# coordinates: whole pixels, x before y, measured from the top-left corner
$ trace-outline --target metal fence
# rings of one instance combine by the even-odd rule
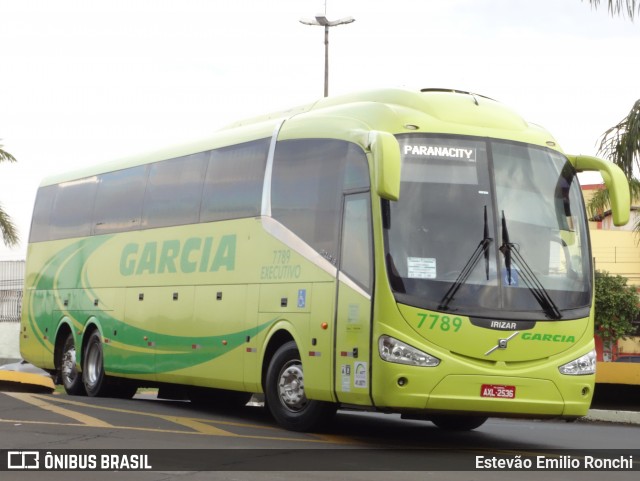
[[[0,322],[20,322],[21,309],[25,269],[25,261],[0,261]]]

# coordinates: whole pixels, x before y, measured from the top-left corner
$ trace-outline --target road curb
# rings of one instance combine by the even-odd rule
[[[0,391],[51,392],[55,390],[55,386],[52,377],[45,371],[23,361],[17,362],[0,366]]]
[[[611,410],[589,410],[587,415],[583,419],[590,421],[594,421],[627,424],[640,424],[640,412]]]
[[[55,390],[55,386],[50,376],[46,376],[32,373],[11,371],[0,371],[0,391],[24,391],[28,392],[33,391],[53,392]]]

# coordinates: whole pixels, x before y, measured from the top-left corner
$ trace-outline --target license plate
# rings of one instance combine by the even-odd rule
[[[483,384],[481,387],[481,397],[492,398],[500,398],[511,399],[515,398],[516,392],[516,386],[499,385],[487,384]]]

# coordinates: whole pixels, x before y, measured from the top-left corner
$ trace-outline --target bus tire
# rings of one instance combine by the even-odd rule
[[[304,379],[299,351],[294,341],[290,341],[280,347],[274,354],[268,367],[265,382],[265,399],[267,407],[278,424],[289,430],[296,431],[311,431],[326,423],[336,413],[337,405],[322,401],[308,400],[304,391]]]
[[[438,415],[434,416],[430,416],[429,420],[439,428],[448,431],[470,431],[479,427],[487,421],[488,417],[468,415]]]
[[[82,374],[78,372],[76,361],[76,351],[74,338],[72,333],[70,331],[65,339],[65,340],[63,345],[58,369],[60,373],[60,378],[66,393],[69,395],[86,395],[85,387],[83,383]]]
[[[96,329],[91,332],[88,339],[84,353],[83,360],[83,382],[88,396],[92,397],[107,396],[108,392],[107,386],[108,382],[104,372],[103,351],[100,332]]]

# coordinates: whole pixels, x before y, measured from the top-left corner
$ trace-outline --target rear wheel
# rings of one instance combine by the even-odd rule
[[[435,416],[430,416],[429,420],[441,429],[451,431],[469,431],[477,428],[487,421],[488,417],[467,415],[439,415]]]
[[[309,431],[317,428],[326,422],[335,414],[337,406],[332,403],[307,399],[304,388],[304,375],[299,353],[295,342],[291,341],[278,348],[269,365],[265,381],[265,398],[267,406],[272,415],[279,424],[287,429],[295,431]]]
[[[116,379],[106,376],[104,371],[103,348],[100,332],[96,329],[89,336],[84,353],[83,360],[83,383],[87,394],[92,397],[113,397],[125,399],[133,397],[137,391],[137,385],[132,381],[124,379]]]
[[[104,373],[102,341],[99,330],[93,330],[90,335],[84,352],[83,361],[83,381],[87,393],[90,397],[107,396],[107,381]]]
[[[82,375],[78,371],[76,361],[76,351],[74,338],[72,333],[69,332],[63,344],[60,362],[58,367],[65,392],[70,395],[86,395],[86,393],[82,379]]]

